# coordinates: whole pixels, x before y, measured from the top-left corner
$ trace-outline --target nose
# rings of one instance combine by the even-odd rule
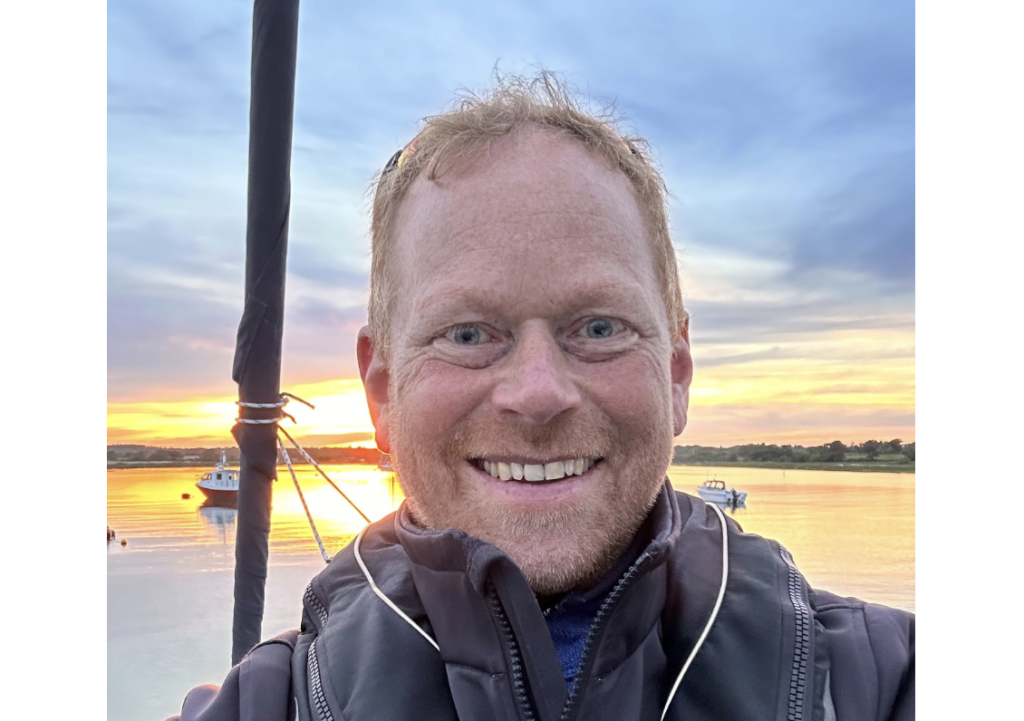
[[[514,413],[537,425],[543,425],[560,414],[578,408],[581,403],[580,393],[571,377],[567,361],[556,341],[544,323],[526,324],[515,343],[512,353],[506,359],[503,377],[493,391],[492,402],[497,410],[504,413]]]

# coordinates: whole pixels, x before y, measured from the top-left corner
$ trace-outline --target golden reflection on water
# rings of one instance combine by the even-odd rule
[[[165,718],[178,710],[186,691],[199,683],[218,683],[228,671],[231,643],[234,550],[237,510],[205,506],[194,481],[209,468],[151,468],[107,471],[108,524],[116,530],[118,540],[108,543],[108,718],[117,721],[141,718]],[[914,475],[748,469],[672,467],[669,474],[675,488],[691,493],[707,478],[716,478],[749,493],[746,508],[728,512],[748,531],[775,538],[789,549],[802,571],[816,587],[913,610],[914,606]],[[281,467],[275,484],[263,630],[265,639],[300,624],[303,588],[324,566],[287,468]],[[364,527],[365,521],[311,468],[301,465],[297,470],[306,499],[329,553],[333,555]],[[324,470],[373,520],[384,516],[401,503],[403,495],[393,475],[368,466],[330,465]]]
[[[909,609],[914,609],[914,474],[894,474],[736,468],[706,468],[673,466],[668,473],[675,489],[694,494],[696,486],[711,477],[748,492],[746,508],[729,512],[747,531],[778,540],[791,552],[798,566],[815,587]],[[164,549],[174,545],[234,547],[237,510],[204,507],[202,494],[193,484],[205,469],[147,468],[108,471],[108,522],[122,538],[132,538],[130,551]],[[314,469],[301,465],[295,471],[317,528],[330,556],[342,549],[365,525],[365,521]],[[271,563],[287,562],[286,557],[320,555],[301,502],[286,467],[282,466],[274,490],[270,540]],[[324,471],[366,515],[375,521],[396,509],[405,497],[394,475],[371,466],[326,465]],[[225,553],[218,565],[231,562]],[[117,544],[110,544],[111,552],[119,552]]]
[[[119,539],[133,537],[142,548],[155,548],[170,545],[233,545],[237,518],[236,509],[211,506],[194,483],[207,468],[142,468],[108,470],[108,524],[116,530]],[[317,529],[329,554],[333,555],[351,540],[366,524],[357,511],[310,466],[298,466],[296,476]],[[305,511],[287,467],[281,466],[274,486],[270,539],[270,554],[319,554]],[[323,465],[324,472],[372,520],[377,520],[398,508],[404,497],[394,475],[371,466],[349,465]]]
[[[915,474],[875,473],[739,468],[706,468],[673,466],[668,473],[675,488],[695,495],[695,487],[711,477],[748,493],[746,507],[729,512],[746,531],[779,541],[791,553],[799,569],[816,588],[912,610],[915,605]]]

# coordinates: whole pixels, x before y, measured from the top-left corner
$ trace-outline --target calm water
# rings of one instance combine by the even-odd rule
[[[160,720],[179,711],[186,690],[201,683],[220,684],[230,665],[235,510],[202,507],[202,496],[193,485],[203,469],[110,470],[107,477],[108,523],[118,535],[108,546],[108,717],[113,721]],[[731,512],[746,530],[782,541],[812,584],[842,594],[914,610],[914,475],[727,468],[672,467],[669,475],[676,489],[691,491],[707,478],[718,478],[749,493],[747,507]],[[302,595],[309,578],[324,566],[288,471],[282,468],[274,493],[264,638],[299,625]],[[298,470],[300,483],[328,551],[332,555],[358,533],[365,522],[314,470]],[[325,466],[327,473],[374,520],[395,509],[404,497],[391,475],[363,466]]]

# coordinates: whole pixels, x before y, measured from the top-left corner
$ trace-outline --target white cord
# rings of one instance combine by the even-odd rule
[[[357,536],[354,543],[354,556],[362,572],[366,578],[373,592],[391,608],[396,613],[411,626],[433,646],[436,650],[440,651],[438,644],[417,624],[384,594],[380,590],[376,585],[361,557],[359,550],[361,540],[366,531],[365,527]]]
[[[722,527],[722,578],[718,596],[710,617],[695,645],[685,662],[670,692],[661,716],[661,721],[664,720],[670,705],[687,671],[706,638],[719,612],[725,593],[728,576],[728,531],[725,517],[721,510],[713,503],[705,504],[712,508],[718,516]]]

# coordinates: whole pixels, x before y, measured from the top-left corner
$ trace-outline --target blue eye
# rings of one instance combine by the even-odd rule
[[[491,339],[488,334],[478,326],[474,325],[455,326],[447,331],[447,337],[457,344],[469,346],[478,345],[486,342]]]
[[[587,322],[583,329],[584,336],[595,339],[608,338],[614,335],[618,329],[615,321],[605,318],[597,318]]]

